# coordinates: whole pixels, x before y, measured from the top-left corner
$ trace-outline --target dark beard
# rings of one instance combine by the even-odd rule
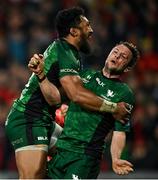
[[[82,37],[80,45],[80,51],[85,54],[90,54],[91,50],[90,46],[87,39],[83,36]]]

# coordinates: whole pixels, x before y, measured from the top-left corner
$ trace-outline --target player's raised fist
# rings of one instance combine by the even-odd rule
[[[44,69],[44,59],[42,54],[37,55],[39,54],[34,54],[33,57],[32,56],[28,64],[28,68],[37,75],[39,75],[39,76],[43,73]]]

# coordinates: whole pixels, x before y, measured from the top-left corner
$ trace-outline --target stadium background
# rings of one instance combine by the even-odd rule
[[[85,9],[87,15],[91,22],[94,32],[92,43],[92,51],[91,55],[83,56],[83,61],[84,67],[90,67],[98,69],[103,66],[105,58],[113,46],[120,41],[129,41],[135,44],[141,52],[141,57],[133,72],[129,73],[123,77],[136,94],[136,106],[132,118],[132,132],[128,137],[127,144],[123,156],[131,161],[134,165],[135,172],[128,176],[132,178],[138,177],[145,178],[158,178],[156,172],[158,169],[158,52],[158,24],[157,20],[158,14],[158,2],[155,0],[134,0],[130,1],[122,0],[1,0],[0,3],[0,178],[13,178],[17,177],[14,153],[5,135],[4,124],[6,117],[13,100],[18,97],[27,80],[30,75],[27,65],[29,58],[35,53],[42,53],[47,46],[57,36],[54,27],[54,19],[57,12],[61,9],[79,5]],[[115,178],[119,177],[112,173],[109,149],[107,147],[101,166],[101,178]]]

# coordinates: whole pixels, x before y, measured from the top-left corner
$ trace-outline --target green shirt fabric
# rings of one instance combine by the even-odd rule
[[[60,148],[80,153],[85,153],[89,155],[100,157],[102,153],[104,142],[106,136],[110,130],[120,131],[124,131],[126,132],[130,130],[130,122],[124,125],[119,122],[114,120],[113,116],[109,113],[104,113],[94,112],[87,110],[83,108],[77,104],[71,102],[66,116],[65,121],[64,129],[56,144],[58,148]],[[80,75],[84,84],[85,88],[89,89],[99,96],[109,101],[115,102],[119,102],[123,101],[128,103],[134,106],[134,97],[132,92],[126,84],[119,81],[115,79],[109,79],[103,76],[102,72],[98,71],[90,70],[84,70]]]
[[[44,70],[46,75],[50,82],[54,83],[59,89],[61,86],[59,80],[62,77],[68,75],[77,75],[81,68],[80,60],[80,56],[78,50],[73,46],[63,39],[57,39],[48,47],[44,53]],[[40,89],[38,80],[35,74],[33,73],[21,94],[20,98],[15,101],[13,105],[13,107],[19,110],[19,111],[28,113],[38,117],[43,116],[50,116],[50,114],[53,109],[45,100],[43,95]]]

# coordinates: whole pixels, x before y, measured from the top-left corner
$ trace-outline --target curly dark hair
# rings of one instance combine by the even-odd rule
[[[116,45],[118,45],[122,44],[128,48],[132,53],[132,57],[130,63],[129,61],[128,67],[134,67],[137,62],[138,58],[139,60],[140,54],[136,46],[131,43],[130,43],[126,41],[120,41],[122,42],[118,42],[120,43]]]
[[[59,11],[56,17],[55,23],[58,34],[58,35],[60,38],[65,37],[70,33],[70,28],[74,27],[78,27],[78,26],[81,21],[81,16],[84,16],[84,10],[82,8],[78,7],[74,7],[72,8],[66,9]]]

